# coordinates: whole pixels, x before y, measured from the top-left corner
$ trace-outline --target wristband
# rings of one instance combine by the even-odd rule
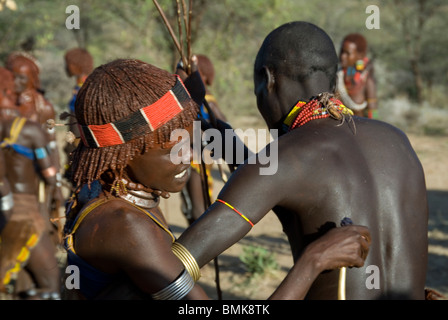
[[[193,288],[195,283],[193,279],[185,268],[181,275],[174,281],[169,285],[163,289],[151,295],[154,300],[179,300],[189,293]]]

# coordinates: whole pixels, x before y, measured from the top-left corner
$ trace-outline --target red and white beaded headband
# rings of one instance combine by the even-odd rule
[[[156,130],[184,110],[183,106],[191,100],[191,96],[183,84],[180,78],[176,75],[177,80],[174,86],[156,102],[148,106],[144,107],[120,120],[114,122],[101,125],[89,125],[85,126],[77,124],[80,130],[82,140],[85,146],[93,148],[98,148],[122,144],[141,136],[147,134]]]

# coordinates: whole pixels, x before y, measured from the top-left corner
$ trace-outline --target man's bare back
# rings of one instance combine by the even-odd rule
[[[316,121],[289,133],[279,139],[279,175],[288,179],[278,179],[282,183],[272,188],[283,191],[294,190],[282,204],[274,208],[290,241],[295,260],[300,254],[301,250],[322,231],[331,226],[338,226],[345,215],[358,224],[369,226],[372,234],[372,245],[364,267],[349,269],[347,275],[347,299],[374,299],[390,297],[423,298],[424,292],[426,266],[427,256],[427,210],[426,193],[423,169],[407,138],[404,133],[386,123],[354,117],[354,123],[346,122],[340,127],[338,121]],[[338,274],[336,270],[321,275],[314,284],[307,297],[311,299],[315,298],[336,299]],[[409,237],[409,230],[415,231],[415,237]],[[406,279],[414,279],[412,284]]]

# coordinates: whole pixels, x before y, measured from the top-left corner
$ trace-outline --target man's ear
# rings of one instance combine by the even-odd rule
[[[272,92],[274,88],[275,82],[275,78],[273,72],[267,66],[263,66],[263,71],[266,78],[266,85],[269,92]]]

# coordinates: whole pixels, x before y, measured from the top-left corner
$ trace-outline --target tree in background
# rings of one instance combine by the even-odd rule
[[[244,116],[258,117],[254,103],[252,77],[254,57],[262,39],[269,31],[286,22],[296,20],[305,20],[319,25],[331,36],[337,49],[345,33],[359,32],[367,38],[377,70],[379,100],[389,99],[404,93],[417,101],[429,101],[433,104],[440,104],[448,98],[445,89],[448,84],[447,70],[448,40],[445,34],[447,27],[448,2],[441,0],[403,0],[385,1],[373,0],[368,2],[379,7],[381,14],[381,30],[369,30],[365,27],[366,15],[366,2],[345,0],[323,1],[270,0],[225,0],[217,1],[193,0],[192,51],[206,53],[214,62],[219,76],[214,84],[213,91],[228,111],[229,117]],[[63,72],[63,54],[67,49],[77,46],[86,48],[91,52],[97,65],[105,63],[116,58],[137,58],[156,65],[167,70],[173,70],[173,64],[179,60],[179,56],[157,11],[152,0],[135,0],[129,3],[118,0],[103,1],[87,0],[72,0],[69,4],[78,6],[80,11],[80,30],[67,30],[65,25],[67,1],[15,0],[17,7],[14,12],[5,6],[0,13],[0,58],[2,62],[10,52],[22,49],[24,44],[35,44],[27,47],[42,63],[42,82],[44,87],[49,87],[50,100],[61,110],[65,107],[68,99],[66,87],[71,85]],[[158,0],[173,25],[176,26],[176,0]]]

